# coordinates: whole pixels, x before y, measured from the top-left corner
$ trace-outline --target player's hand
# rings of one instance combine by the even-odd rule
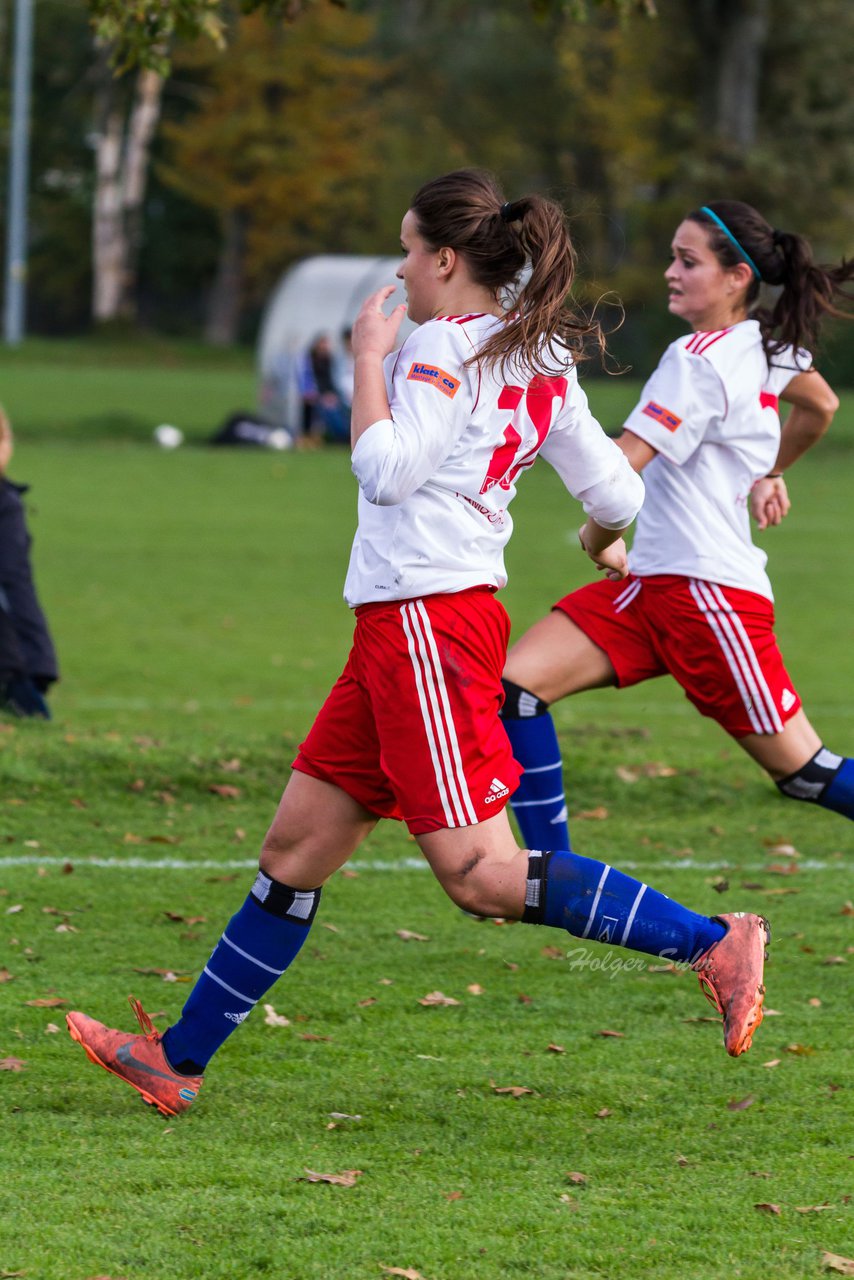
[[[605,548],[595,552],[588,549],[585,540],[585,525],[579,531],[579,540],[583,548],[598,569],[607,578],[614,581],[623,580],[628,574],[627,549],[622,536]]]
[[[388,316],[383,310],[383,305],[396,290],[396,286],[390,285],[382,288],[366,299],[354,323],[352,331],[352,347],[354,356],[357,360],[361,356],[373,354],[383,358],[394,350],[396,344],[398,332],[407,308],[405,303],[398,304]]]
[[[785,481],[782,476],[774,477],[764,477],[754,484],[750,493],[750,512],[756,522],[758,530],[762,531],[769,527],[779,525],[789,512],[791,505]]]

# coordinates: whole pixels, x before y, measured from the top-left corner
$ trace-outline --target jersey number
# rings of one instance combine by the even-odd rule
[[[508,491],[522,469],[531,466],[549,431],[552,422],[553,402],[556,397],[562,406],[566,397],[568,385],[566,378],[545,378],[537,375],[527,388],[511,385],[503,387],[498,399],[498,408],[511,410],[513,416],[505,429],[502,442],[497,446],[492,456],[480,492],[481,496],[496,485]],[[526,451],[521,451],[522,437],[520,417],[525,411],[536,431],[536,443]],[[524,411],[521,406],[524,397]]]

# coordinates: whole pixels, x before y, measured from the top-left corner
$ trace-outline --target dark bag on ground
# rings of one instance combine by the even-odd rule
[[[287,447],[287,443],[283,443],[283,436],[290,440],[282,429],[274,427],[270,422],[251,413],[238,412],[231,415],[211,437],[209,442],[213,445],[224,446],[257,447],[279,449]]]

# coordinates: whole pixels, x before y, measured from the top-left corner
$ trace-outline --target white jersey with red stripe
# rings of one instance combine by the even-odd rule
[[[722,331],[693,333],[670,344],[644,388],[641,398],[624,425],[658,452],[643,472],[646,494],[629,557],[630,568],[636,575],[675,574],[751,590],[773,600],[771,585],[765,570],[767,555],[751,542],[749,496],[752,485],[771,470],[778,454],[781,428],[777,399],[793,377],[811,367],[810,354],[787,347],[772,357],[770,366],[765,356],[758,321],[748,319]]]
[[[590,411],[569,355],[559,375],[543,378],[516,364],[500,371],[466,363],[503,321],[489,314],[434,319],[420,326],[385,364],[391,418],[370,425],[353,450],[352,467],[360,486],[359,519],[344,590],[349,605],[459,591],[477,585],[505,586],[504,549],[513,530],[508,508],[516,491],[516,479],[541,454],[558,472],[571,494],[581,502],[585,512],[606,528],[623,528],[633,520],[643,500],[643,486],[614,442],[607,437]]]

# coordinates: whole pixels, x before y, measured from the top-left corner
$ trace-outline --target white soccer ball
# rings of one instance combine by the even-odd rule
[[[184,440],[183,432],[178,428],[172,425],[166,424],[161,424],[154,429],[154,437],[157,443],[161,448],[168,449],[174,449],[180,446]]]
[[[268,440],[268,444],[270,448],[281,451],[289,449],[293,447],[293,439],[289,432],[283,429],[275,429],[270,434]]]

